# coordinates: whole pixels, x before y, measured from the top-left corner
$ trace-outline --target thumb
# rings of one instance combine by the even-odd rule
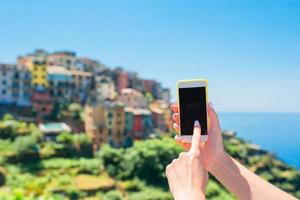
[[[199,149],[201,141],[200,142],[201,138],[201,128],[200,124],[198,120],[197,119],[194,123],[194,127],[192,139],[191,149],[190,152],[194,153],[198,151],[199,151]]]

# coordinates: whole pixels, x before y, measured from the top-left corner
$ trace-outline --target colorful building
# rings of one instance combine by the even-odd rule
[[[129,88],[125,88],[127,89],[123,89],[117,98],[117,101],[126,104],[124,105],[128,107],[139,108],[147,108],[148,104],[148,101],[146,97],[144,97],[144,95],[136,90]]]
[[[165,130],[167,131],[172,125],[171,112],[169,107],[169,103],[163,100],[156,100],[150,103],[149,108],[152,114],[153,126],[160,129]]]
[[[153,91],[154,86],[156,82],[153,80],[143,80],[144,90],[146,92],[152,93]]]
[[[126,139],[125,134],[125,114],[124,105],[121,103],[109,102],[105,102],[106,110],[106,125],[108,128],[109,137],[109,141],[111,145],[116,147],[120,147],[124,145]]]
[[[147,138],[152,131],[153,129],[151,114],[151,112],[147,109],[134,109],[133,112],[134,119],[133,120],[133,138],[136,139],[143,139]]]
[[[142,80],[138,77],[137,73],[131,72],[129,72],[128,75],[128,88],[131,88],[136,90],[140,92],[144,91],[144,85]]]
[[[92,140],[93,144],[93,149],[97,151],[100,147],[102,143],[106,143],[109,141],[108,134],[108,130],[106,126],[105,115],[105,108],[103,104],[92,104],[94,105],[89,104],[91,105],[86,105],[84,109],[85,117],[85,131]]]
[[[0,64],[0,104],[14,104],[18,106],[29,106],[31,103],[30,97],[31,93],[31,84],[30,86],[31,80],[31,75],[29,71],[26,67],[17,65],[14,65]]]
[[[31,80],[32,86],[36,89],[44,88],[44,89],[48,87],[47,67],[47,65],[45,61],[42,62],[38,61],[34,61],[32,67],[29,68],[31,72]]]
[[[94,77],[95,83],[95,90],[96,100],[99,102],[105,100],[114,100],[116,97],[115,85],[111,77],[110,76],[102,75],[98,75]]]
[[[117,85],[117,90],[119,93],[124,89],[128,87],[128,73],[123,71],[119,73],[116,81]]]
[[[84,105],[87,101],[90,96],[91,96],[94,89],[94,78],[90,72],[87,72],[75,70],[70,70],[71,75],[72,79],[71,84],[71,90],[72,102],[76,102],[81,104]]]
[[[53,100],[50,95],[50,93],[46,90],[33,90],[32,95],[32,105],[34,109],[37,114],[38,119],[41,120],[52,112],[53,106]]]
[[[171,99],[170,93],[170,89],[166,88],[163,88],[162,90],[162,94],[161,97],[162,95],[162,100],[166,101],[168,104],[170,101],[170,97]]]
[[[161,83],[157,82],[154,83],[156,84],[154,84],[152,92],[154,99],[162,99],[162,88]]]
[[[51,96],[54,100],[56,102],[62,103],[66,103],[71,102],[72,93],[71,92],[72,80],[72,76],[70,72],[63,67],[53,66],[51,66],[47,68],[48,79],[49,85],[49,91]]]
[[[76,65],[77,61],[76,53],[75,52],[65,51],[58,51],[47,55],[47,64],[50,66],[61,66],[67,69],[68,70],[81,70],[83,69],[78,69],[78,66]]]
[[[98,61],[88,58],[78,58],[75,64],[77,66],[77,70],[79,70],[91,72],[94,74],[98,74],[104,72],[102,71],[106,70],[106,66],[101,63]]]
[[[31,69],[33,66],[35,61],[39,62],[43,62],[47,60],[48,53],[45,51],[41,49],[38,49],[31,53],[24,56],[19,56],[17,59],[17,65],[25,66],[29,68],[27,69]]]
[[[128,135],[132,136],[133,132],[134,117],[133,113],[134,109],[131,107],[125,107],[125,129],[126,135]]]

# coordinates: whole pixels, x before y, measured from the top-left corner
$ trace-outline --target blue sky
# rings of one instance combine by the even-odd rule
[[[37,48],[43,48],[50,51],[57,50],[74,50],[81,56],[88,56],[99,60],[111,66],[121,65],[126,69],[138,72],[141,77],[155,79],[162,82],[164,86],[171,88],[175,101],[175,84],[177,80],[193,78],[207,78],[209,82],[209,97],[218,111],[242,112],[300,112],[300,0],[294,0],[208,0],[204,1],[160,0],[110,0],[60,1],[56,0],[48,1],[29,0],[25,1],[10,0],[1,3],[0,12],[0,62],[14,62],[17,55],[28,53]]]

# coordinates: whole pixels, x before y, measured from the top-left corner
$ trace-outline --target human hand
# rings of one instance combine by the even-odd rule
[[[208,175],[207,171],[203,168],[201,164],[201,160],[202,152],[200,152],[200,145],[202,145],[200,141],[201,134],[201,130],[199,122],[195,120],[194,131],[191,146],[189,152],[184,152],[180,153],[179,158],[173,160],[171,164],[166,167],[166,173],[168,180],[169,186],[175,200],[186,200],[184,199],[194,200],[205,199],[205,190],[207,185],[208,179]]]
[[[224,152],[223,142],[222,138],[221,129],[219,123],[218,117],[215,111],[212,106],[212,104],[208,104],[208,119],[210,123],[209,122],[208,133],[208,141],[200,146],[201,158],[201,163],[206,170],[211,171],[211,168],[217,160],[223,156]],[[174,112],[173,117],[174,122],[173,126],[177,132],[180,132],[180,127],[179,108],[177,104],[172,104],[171,107],[172,111]],[[177,143],[180,144],[187,152],[190,148],[192,143],[188,143],[182,140],[181,136],[176,136],[175,138]]]

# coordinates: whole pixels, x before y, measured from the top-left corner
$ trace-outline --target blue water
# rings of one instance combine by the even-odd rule
[[[285,162],[290,165],[300,169],[300,113],[295,114],[289,113],[220,113],[219,118],[222,129],[233,130],[238,134],[236,135],[248,141],[259,145],[263,148],[277,155],[277,157]]]

